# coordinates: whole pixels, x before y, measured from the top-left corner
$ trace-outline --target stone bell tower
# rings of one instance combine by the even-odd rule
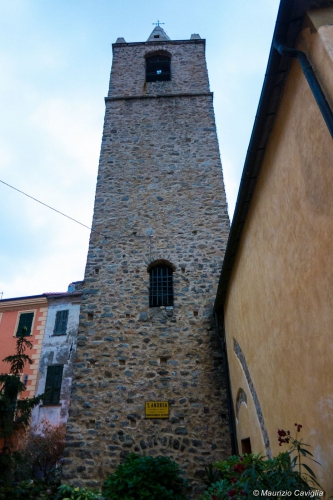
[[[210,91],[205,59],[205,41],[195,34],[188,40],[170,40],[162,28],[157,26],[146,42],[127,43],[120,37],[113,46],[113,59],[101,149],[93,221],[86,268],[67,438],[68,443],[64,477],[70,484],[99,485],[129,451],[155,456],[166,455],[178,462],[188,477],[194,479],[204,463],[221,459],[231,452],[222,359],[219,340],[215,331],[212,310],[229,229],[229,223],[213,108],[213,96]]]

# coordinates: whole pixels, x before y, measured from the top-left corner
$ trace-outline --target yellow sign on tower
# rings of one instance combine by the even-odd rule
[[[166,401],[150,401],[145,403],[145,418],[154,418],[156,419],[169,418],[169,403]]]

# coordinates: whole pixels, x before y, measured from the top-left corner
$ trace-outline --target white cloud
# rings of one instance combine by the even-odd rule
[[[58,157],[61,152],[67,161],[74,160],[79,167],[86,172],[90,172],[95,170],[99,152],[101,131],[100,127],[95,127],[96,122],[99,122],[100,113],[96,112],[96,105],[87,103],[86,100],[81,98],[75,101],[72,99],[54,98],[56,99],[48,99],[41,103],[35,111],[30,115],[30,122],[38,128],[41,136],[48,141],[51,148],[49,152],[49,157]],[[71,177],[71,172],[66,168],[66,178]],[[57,168],[64,170],[63,165],[58,165]]]
[[[36,262],[31,259],[21,260],[17,263],[17,272],[13,274],[11,281],[4,280],[0,280],[0,292],[3,292],[3,298],[8,298],[17,296],[36,295],[46,292],[59,292],[67,290],[67,286],[71,281],[75,281],[83,279],[83,275],[86,257],[86,251],[88,244],[88,237],[77,241],[81,247],[73,246],[70,244],[64,245],[62,251],[55,252],[40,259]]]
[[[12,163],[14,155],[12,150],[9,145],[4,142],[6,141],[0,140],[0,172],[3,173],[9,170],[9,168]]]
[[[0,49],[0,109],[0,173],[4,180],[87,225],[91,224],[94,193],[103,123],[104,107],[103,96],[106,89],[111,56],[109,44],[121,35],[130,41],[145,40],[153,27],[149,23],[144,27],[149,12],[155,18],[156,5],[152,7],[150,0],[143,0],[143,4],[126,0],[122,3],[117,1],[84,2],[84,9],[81,0],[51,2],[20,0],[12,0],[0,4],[0,30],[2,34]],[[191,11],[188,0],[181,6],[185,17],[174,16],[168,5],[167,18],[175,23],[166,27],[171,36],[177,32],[181,38],[197,31],[207,38],[208,66],[212,89],[215,93],[215,107],[222,154],[222,160],[230,213],[232,213],[237,194],[240,175],[254,117],[257,98],[250,90],[254,75],[258,77],[259,95],[267,58],[263,54],[269,47],[272,30],[267,24],[267,19],[274,21],[278,0],[261,0],[248,6],[248,0],[224,5],[216,0],[209,1],[210,9],[199,3]],[[88,245],[89,231],[0,184],[0,226],[2,230],[0,252],[0,292],[5,291],[5,297],[36,294],[46,291],[64,291],[70,281],[83,278]],[[257,40],[263,29],[266,33],[266,40],[258,44]],[[128,6],[133,7],[131,20],[127,15]],[[250,111],[246,109],[247,102],[254,102]],[[262,22],[262,30],[254,28]]]

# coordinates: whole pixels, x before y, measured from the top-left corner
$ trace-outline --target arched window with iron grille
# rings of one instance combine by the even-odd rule
[[[155,55],[146,58],[146,82],[167,81],[171,81],[171,60],[169,56],[165,55]]]
[[[173,271],[171,267],[166,264],[159,264],[154,266],[149,270],[150,276],[149,304],[149,307],[169,306],[173,306]]]

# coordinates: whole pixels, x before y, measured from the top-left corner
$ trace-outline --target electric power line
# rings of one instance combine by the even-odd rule
[[[105,238],[106,238],[110,237],[84,224],[69,216],[58,210],[39,200],[26,193],[11,185],[5,182],[0,179],[0,183],[1,183],[15,190],[20,193],[41,204],[52,210],[82,226],[90,230],[99,234]],[[144,236],[137,235],[135,234],[131,235],[137,238],[143,238],[150,237],[150,235]],[[119,237],[117,238],[122,238],[127,236],[122,236],[124,237]]]
[[[88,229],[95,231],[90,227],[84,224],[65,214],[54,208],[24,192],[5,182],[1,180],[0,181],[1,183],[19,192],[24,195],[41,204],[60,214],[85,227]]]

